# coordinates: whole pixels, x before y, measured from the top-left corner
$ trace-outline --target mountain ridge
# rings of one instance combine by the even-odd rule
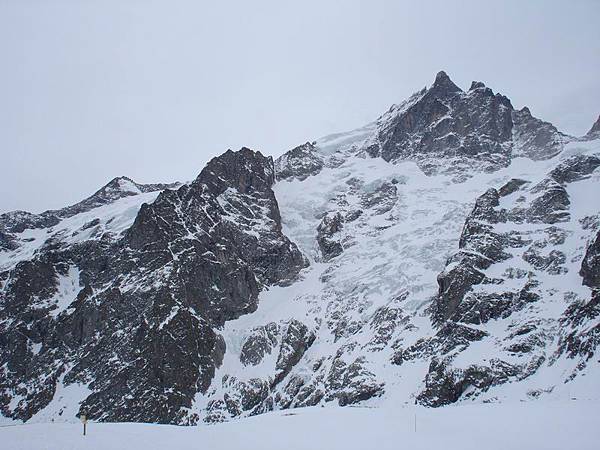
[[[562,134],[551,124],[533,117],[527,107],[516,111],[508,99],[475,81],[465,93],[441,71],[430,88],[425,88],[363,128],[307,142],[274,159],[246,148],[214,157],[193,181],[183,184],[139,185],[126,177],[115,178],[89,198],[73,206],[36,215],[3,214],[0,219],[0,411],[7,420],[41,421],[84,414],[99,421],[141,421],[182,424],[221,421],[275,410],[335,402],[342,406],[351,404],[414,403],[435,407],[463,401],[494,402],[509,398],[527,400],[564,395],[567,388],[589,397],[598,392],[596,351],[600,338],[598,299],[600,207],[588,198],[600,181],[600,141],[588,135],[579,139]]]

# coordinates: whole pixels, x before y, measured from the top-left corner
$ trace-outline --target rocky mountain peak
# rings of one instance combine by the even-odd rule
[[[130,178],[125,176],[120,176],[114,178],[96,192],[86,200],[97,199],[99,202],[104,201],[111,201],[118,198],[130,195],[135,195],[143,192],[142,187]]]
[[[272,157],[263,156],[259,151],[254,151],[244,146],[238,151],[229,150],[223,154],[210,160],[193,183],[193,187],[202,184],[209,186],[213,192],[222,192],[229,187],[235,187],[240,193],[245,194],[250,193],[255,190],[264,190],[270,188],[275,181],[274,174],[274,165]]]
[[[94,195],[105,195],[110,192],[116,192],[138,194],[144,191],[142,185],[140,185],[127,176],[119,176],[121,177],[116,177],[111,180],[99,189]]]
[[[586,136],[595,136],[600,135],[600,116],[599,114],[598,118],[591,128],[588,132]]]
[[[117,187],[121,185],[121,183],[134,183],[135,185],[135,181],[129,177],[124,175],[122,175],[114,178],[109,181],[104,187],[113,186],[113,187]]]
[[[557,130],[553,125],[533,117],[527,107],[519,111],[515,110],[509,98],[492,90],[481,81],[473,81],[469,90],[465,92],[452,81],[446,72],[440,71],[431,87],[421,90],[402,103],[393,106],[373,123],[348,133],[340,133],[328,136],[315,144],[308,142],[289,151],[276,161],[276,178],[301,180],[319,173],[323,167],[338,166],[349,155],[358,152],[390,162],[412,160],[428,175],[443,173],[452,175],[454,180],[464,180],[476,172],[489,172],[496,171],[509,165],[512,158],[524,156],[536,160],[551,158],[560,152],[570,138]],[[335,144],[344,151],[331,152]]]
[[[471,171],[474,163],[483,170],[495,170],[508,164],[510,155],[512,120],[511,116],[512,106],[507,98],[494,92],[482,84],[474,83],[475,88],[466,93],[453,83],[445,72],[439,72],[433,86],[421,95],[414,96],[402,105],[382,123],[377,138],[377,143],[367,150],[371,156],[381,156],[388,161],[403,159],[412,159],[428,174],[436,173],[441,170],[464,173],[466,168]]]
[[[273,190],[274,174],[272,158],[246,148],[236,152],[229,151],[211,160],[193,183],[180,186],[177,190],[164,189],[158,196],[142,195],[147,188],[125,177],[116,178],[90,198],[96,203],[72,212],[76,217],[64,219],[56,217],[57,227],[66,229],[40,243],[28,259],[0,273],[0,281],[12,278],[0,294],[0,323],[6,323],[7,317],[19,324],[29,323],[36,332],[19,334],[19,338],[7,340],[12,331],[0,328],[0,341],[8,343],[0,353],[0,364],[7,363],[8,371],[0,371],[0,413],[26,421],[50,403],[59,383],[72,384],[94,379],[88,393],[81,400],[81,409],[96,420],[147,421],[170,423],[195,423],[199,417],[182,413],[191,406],[197,393],[206,392],[227,348],[219,331],[225,322],[256,310],[259,294],[266,286],[291,282],[306,263],[300,251],[281,231],[281,217]],[[99,200],[121,195],[131,196],[118,217],[102,216],[103,206]],[[124,222],[124,232],[106,239],[101,232],[113,222]],[[7,403],[6,391],[22,393],[27,399],[16,405]],[[30,243],[15,235],[14,239],[26,247]],[[43,385],[35,385],[34,379],[51,380]],[[127,220],[133,213],[135,217],[132,224]],[[62,351],[47,350],[56,345]],[[97,214],[101,216],[84,223]]]
[[[6,237],[11,233],[20,233],[27,229],[49,228],[59,223],[61,219],[69,218],[82,213],[87,212],[99,207],[111,204],[120,199],[141,194],[173,189],[181,185],[177,182],[170,183],[138,184],[130,178],[125,176],[120,176],[113,179],[90,196],[77,203],[57,210],[48,210],[38,214],[22,211],[16,211],[0,214],[0,231],[4,232]],[[0,248],[4,244],[0,242]]]
[[[304,180],[309,176],[314,175],[320,172],[324,165],[323,158],[318,154],[315,143],[307,142],[304,144],[296,147],[289,151],[284,155],[278,158],[275,164],[276,176],[277,180],[288,179],[295,179]]]
[[[472,81],[469,91],[471,91],[477,89],[485,88],[486,87],[484,83],[479,81]]]
[[[431,89],[438,93],[442,93],[449,94],[457,92],[463,92],[450,78],[445,71],[441,71],[437,73],[437,74]]]

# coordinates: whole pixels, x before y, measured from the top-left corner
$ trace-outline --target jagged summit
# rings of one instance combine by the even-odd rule
[[[600,135],[600,116],[599,114],[598,118],[586,135],[587,136],[595,136]]]
[[[457,180],[464,179],[477,171],[489,172],[496,171],[508,166],[513,158],[522,156],[536,160],[541,160],[556,156],[571,138],[561,133],[551,124],[533,117],[527,108],[517,111],[513,107],[509,98],[474,80],[466,93],[453,83],[445,71],[441,71],[437,75],[432,86],[414,94],[404,102],[393,106],[374,123],[348,133],[341,133],[324,138],[312,148],[306,145],[297,147],[278,159],[276,166],[278,178],[302,178],[319,173],[324,166],[339,164],[350,153],[363,152],[372,157],[379,157],[392,162],[408,160],[413,161],[428,175],[443,173],[451,175]]]
[[[529,107],[525,106],[518,111],[525,115],[530,116],[532,115],[530,110]]]
[[[255,151],[243,146],[239,151],[233,151],[230,149],[221,155],[210,160],[202,171],[192,185],[205,184],[210,185],[212,190],[221,192],[234,185],[242,194],[250,193],[254,190],[258,190],[270,188],[275,181],[273,163],[273,158],[269,156],[265,156],[259,151]]]
[[[446,95],[451,94],[457,92],[463,92],[450,78],[445,71],[439,71],[436,76],[433,84],[431,90],[435,91],[439,95]]]
[[[477,89],[485,88],[486,87],[484,83],[479,81],[472,81],[469,91],[471,91]]]

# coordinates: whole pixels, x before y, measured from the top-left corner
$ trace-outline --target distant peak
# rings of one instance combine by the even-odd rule
[[[248,147],[244,146],[237,151],[233,151],[229,150],[230,151],[234,154],[236,154],[240,155],[245,158],[255,159],[258,158],[264,158],[265,156],[258,150],[254,150]]]
[[[446,81],[451,81],[449,77],[446,72],[442,70],[437,73],[435,81],[436,83]]]
[[[117,185],[122,181],[126,181],[133,182],[133,180],[128,177],[124,176],[119,176],[110,180],[105,186],[108,186]]]
[[[441,90],[445,92],[458,92],[462,90],[456,85],[455,85],[445,71],[441,71],[437,73],[434,83],[432,87],[434,89]]]
[[[118,187],[125,183],[135,183],[132,179],[126,176],[118,176],[109,181],[104,187],[114,187],[112,188]]]
[[[519,111],[527,115],[531,116],[531,112],[529,108],[526,106],[525,106]]]
[[[300,147],[302,147],[308,150],[313,151],[315,150],[316,142],[317,141],[307,141],[306,143],[301,145]]]
[[[480,81],[472,81],[471,85],[469,90],[473,90],[486,87],[484,83]]]
[[[588,135],[594,134],[596,133],[600,133],[600,116],[599,114],[598,118],[591,128],[587,134]]]
[[[126,176],[120,176],[114,178],[96,193],[102,192],[113,191],[117,191],[129,193],[141,193],[139,185],[130,178]]]

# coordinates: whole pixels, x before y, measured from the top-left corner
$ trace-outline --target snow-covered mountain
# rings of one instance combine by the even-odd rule
[[[600,127],[598,121],[584,138],[571,137],[532,115],[528,108],[514,110],[509,99],[476,82],[464,92],[442,71],[432,84],[360,129],[328,136],[292,149],[276,160],[245,148],[213,158],[192,183],[143,186],[119,177],[78,205],[37,215],[19,212],[0,215],[0,411],[7,420],[34,421],[70,419],[81,413],[100,421],[143,421],[182,424],[220,421],[282,409],[329,403],[381,405],[418,404],[435,407],[457,402],[501,402],[506,399],[535,400],[576,397],[599,399],[600,367],[597,352],[600,336]]]

